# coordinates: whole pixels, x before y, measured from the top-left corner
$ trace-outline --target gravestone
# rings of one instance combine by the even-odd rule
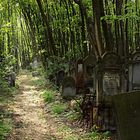
[[[91,89],[92,92],[95,92],[95,73],[94,69],[96,64],[96,57],[93,55],[91,54],[87,56],[84,60],[84,72],[85,86]]]
[[[103,72],[103,78],[102,76],[103,80],[102,78],[103,83],[102,81],[103,87],[102,85],[103,89],[103,94],[101,94],[105,97],[110,96],[117,94],[121,93],[120,92],[121,85],[120,84],[121,67],[120,57],[115,53],[111,52],[110,53],[106,53],[102,56]]]
[[[60,72],[59,70],[56,76],[56,84],[59,88],[60,87],[62,83],[65,76],[65,71],[64,70],[60,70]]]
[[[78,59],[76,63],[76,75],[79,73],[84,72],[84,64],[83,59]]]
[[[132,59],[129,66],[129,91],[138,90],[140,90],[140,73],[139,75],[140,71],[140,50],[138,50],[132,54]]]
[[[105,131],[107,130],[111,131],[115,131],[116,130],[114,114],[113,112],[111,98],[112,96],[120,93],[121,85],[120,86],[121,72],[121,65],[120,58],[116,53],[112,52],[108,52],[104,54],[103,55],[98,63],[98,64],[96,67],[96,105],[98,108],[98,117],[97,121],[101,130]]]
[[[69,64],[69,71],[68,76],[70,76],[74,78],[75,78],[76,74],[75,61],[70,61]]]
[[[114,106],[116,114],[117,123],[119,136],[119,140],[139,140],[140,138],[140,91],[136,91],[132,92],[123,94],[115,95],[112,97],[113,99]]]
[[[62,97],[65,98],[73,98],[76,94],[76,88],[75,81],[73,77],[67,76],[69,77],[65,77],[62,83]]]
[[[83,59],[78,59],[76,63],[76,92],[78,93],[82,93],[84,89],[84,64]]]
[[[36,57],[34,57],[33,60],[32,66],[33,70],[37,69],[38,67],[38,61]]]
[[[9,86],[11,87],[15,87],[15,83],[16,77],[14,72],[11,72],[6,75],[6,79],[8,83]]]

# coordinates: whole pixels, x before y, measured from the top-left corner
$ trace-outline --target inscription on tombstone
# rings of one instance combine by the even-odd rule
[[[69,76],[70,77],[65,77],[62,83],[62,96],[65,98],[74,97],[76,94],[76,87],[74,78]]]
[[[106,72],[103,77],[103,94],[106,95],[113,95],[118,94],[120,85],[119,76],[117,73],[111,73],[107,72],[109,73]]]

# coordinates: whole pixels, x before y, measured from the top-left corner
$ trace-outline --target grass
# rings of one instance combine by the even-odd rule
[[[7,109],[7,105],[11,102],[12,102],[14,95],[17,94],[18,85],[16,83],[16,87],[10,88],[9,87],[5,88],[2,90],[0,90],[0,140],[5,140],[6,138],[9,134],[12,128],[13,124],[12,117],[12,113]]]
[[[32,83],[36,84],[34,85],[41,88],[42,86],[44,88],[46,84],[46,80],[43,78],[38,78],[32,81],[34,82]]]
[[[52,109],[53,113],[58,114],[63,114],[61,113],[65,112],[66,108],[67,108],[66,104],[62,103],[56,103],[58,104],[54,104],[52,107]]]
[[[10,118],[6,118],[2,120],[0,120],[0,140],[5,140],[9,133],[12,128],[12,120]]]
[[[45,102],[47,103],[51,103],[54,99],[54,92],[50,90],[45,90],[43,93],[43,97]]]
[[[95,130],[91,132],[86,136],[90,139],[95,140],[110,140],[110,133],[108,131],[103,133],[100,133]]]

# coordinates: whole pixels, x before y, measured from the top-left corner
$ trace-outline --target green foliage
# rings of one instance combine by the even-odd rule
[[[47,62],[48,63],[47,74],[45,75],[49,75],[48,76],[52,74],[54,75],[56,73],[60,70],[65,70],[63,71],[67,72],[69,67],[68,63],[65,62],[65,58],[57,57],[58,56],[53,56],[52,58],[51,56]]]
[[[7,89],[8,89],[8,84],[6,78],[5,78],[7,74],[13,71],[13,65],[14,65],[16,61],[14,57],[11,55],[7,55],[7,57],[4,57],[3,55],[3,59],[1,63],[0,61],[0,90]]]
[[[58,114],[59,114],[63,113],[66,109],[66,107],[67,109],[66,104],[62,103],[56,103],[58,104],[54,104],[52,107],[52,109],[53,113]]]
[[[50,90],[45,90],[43,93],[43,97],[45,102],[48,103],[52,103],[50,102],[54,101],[54,92]]]
[[[11,119],[3,119],[5,120],[0,120],[0,140],[5,140],[9,133],[12,128],[12,124],[11,121],[12,123]]]
[[[106,131],[108,132],[100,133],[95,130],[91,132],[88,134],[89,139],[96,140],[110,140],[110,132]]]

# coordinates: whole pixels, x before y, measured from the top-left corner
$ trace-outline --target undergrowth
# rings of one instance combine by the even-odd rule
[[[8,105],[11,101],[12,102],[14,95],[17,94],[18,85],[15,86],[17,87],[13,87],[9,88],[11,87],[4,85],[6,86],[2,86],[6,88],[2,88],[0,91],[0,140],[6,140],[7,137],[12,129],[13,125],[12,116],[12,114],[10,110],[8,110]]]

